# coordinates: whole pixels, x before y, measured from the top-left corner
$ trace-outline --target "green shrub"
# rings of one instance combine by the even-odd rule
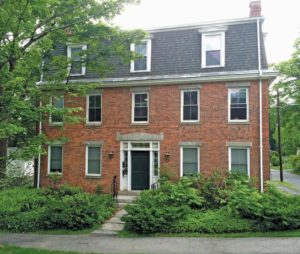
[[[300,154],[296,155],[293,155],[289,157],[289,160],[293,170],[297,172],[300,172]]]
[[[175,222],[170,231],[174,233],[224,233],[247,232],[256,231],[255,221],[243,218],[239,216],[234,215],[225,208],[222,208],[217,210],[195,211],[189,214],[185,217]]]
[[[97,195],[84,192],[79,188],[64,185],[58,188],[50,188],[43,190],[20,188],[16,188],[0,192],[0,229],[8,230],[16,232],[26,232],[44,229],[68,229],[77,230],[87,228],[102,222],[111,215],[115,208],[109,195]]]
[[[125,208],[128,214],[122,218],[126,223],[126,229],[137,232],[144,233],[164,232],[168,232],[171,225],[174,222],[188,214],[192,208],[201,208],[203,199],[198,195],[197,190],[192,187],[192,183],[188,178],[183,178],[180,182],[176,184],[171,183],[167,181],[162,184],[160,189],[156,190],[150,190],[142,192],[139,198],[131,205],[126,206]]]
[[[275,151],[271,151],[270,161],[272,166],[279,166],[279,160],[278,153]]]
[[[0,190],[11,189],[11,188],[22,187],[32,187],[33,185],[33,178],[32,176],[24,175],[13,175],[11,176],[7,176],[4,178],[0,179]]]

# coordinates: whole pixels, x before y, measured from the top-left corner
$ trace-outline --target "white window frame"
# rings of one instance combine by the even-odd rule
[[[184,123],[199,123],[200,121],[200,90],[198,89],[188,89],[184,90],[181,90],[181,122]],[[197,92],[197,97],[198,113],[198,119],[196,120],[184,120],[184,109],[183,111],[184,105],[184,93],[187,92]]]
[[[202,68],[210,68],[225,67],[225,31],[221,31],[223,32],[204,32],[202,33],[201,48],[202,64]],[[206,45],[207,37],[211,36],[215,36],[217,35],[221,36],[220,61],[220,65],[211,65],[207,66],[206,63]]]
[[[228,122],[233,123],[248,123],[249,121],[249,88],[247,87],[230,87],[232,88],[228,88]],[[231,91],[237,89],[246,89],[246,104],[247,108],[246,110],[247,118],[245,119],[237,119],[231,120]]]
[[[86,96],[86,124],[91,125],[100,125],[102,122],[102,114],[103,116],[102,111],[103,111],[102,104],[102,99],[103,97],[101,93],[96,93],[98,94],[90,94]],[[90,96],[100,96],[101,100],[100,109],[101,109],[101,113],[100,115],[101,121],[89,121],[89,100]]]
[[[72,52],[71,49],[74,48],[80,48],[81,46],[82,51],[86,50],[87,49],[87,45],[85,44],[69,44],[71,45],[67,45],[67,57],[71,59]],[[72,74],[70,73],[71,69],[71,64],[69,64],[68,68],[68,72],[70,76],[74,77],[75,76],[85,76],[86,72],[86,66],[84,65],[81,66],[81,73],[76,74]]]
[[[59,175],[63,174],[63,170],[64,156],[63,158],[64,152],[64,146],[61,144],[51,144],[53,145],[48,145],[48,165],[47,169],[48,168],[47,172],[48,176],[50,174],[61,174]],[[53,147],[54,146],[58,146],[62,147],[62,168],[61,172],[51,172],[50,166],[51,158],[51,147]]]
[[[145,70],[135,70],[134,67],[134,60],[131,61],[130,68],[130,72],[134,73],[141,72],[151,72],[151,60],[152,44],[152,40],[150,39],[145,39],[147,40],[142,40],[141,43],[145,43],[146,41],[146,45],[147,49],[146,48],[147,56],[147,65]],[[130,48],[131,51],[134,52],[135,52],[135,43],[131,43]]]
[[[132,92],[132,124],[148,124],[149,122],[149,118],[150,104],[149,100],[150,102],[149,92],[144,92],[140,91],[142,92]],[[134,113],[135,103],[135,95],[138,94],[147,94],[147,121],[134,121],[134,117],[135,115],[134,116],[135,111]]]
[[[228,168],[230,173],[231,171],[231,162],[232,160],[231,155],[232,155],[231,151],[235,149],[241,150],[244,149],[242,150],[247,150],[247,163],[248,161],[247,168],[247,176],[251,177],[250,176],[250,148],[248,147],[229,147],[228,150],[228,162],[229,164]]]
[[[98,177],[102,175],[102,146],[100,145],[94,145],[88,144],[90,145],[86,145],[86,149],[85,162],[85,175],[88,176],[93,176]],[[88,148],[90,147],[95,147],[100,148],[100,173],[98,174],[92,174],[88,173]]]
[[[200,172],[200,147],[198,146],[181,146],[180,149],[180,177],[183,177],[183,149],[188,148],[198,149],[197,150],[197,162],[198,166],[197,171],[198,175]]]
[[[59,122],[53,122],[52,119],[52,115],[50,112],[49,117],[49,124],[54,125],[62,125],[63,123],[63,121]],[[63,98],[63,110],[65,106],[65,100],[64,95],[60,96]],[[53,107],[53,97],[55,96],[51,96],[50,99],[50,103]]]

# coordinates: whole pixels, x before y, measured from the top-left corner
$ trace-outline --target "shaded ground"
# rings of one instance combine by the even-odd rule
[[[47,235],[25,234],[0,234],[0,243],[5,244],[9,244],[24,247],[43,248],[51,250],[57,250],[100,253],[131,253],[172,254],[176,253],[185,254],[225,254],[229,253],[236,254],[260,254],[264,253],[273,254],[282,254],[299,253],[300,247],[300,242],[299,238],[236,238],[185,238],[179,237],[175,238],[160,237],[152,238],[148,237],[132,238],[103,237],[88,235]]]
[[[283,171],[283,181],[291,185],[290,187],[288,186],[281,186],[277,185],[277,187],[283,190],[292,194],[300,195],[300,175],[293,174],[289,172],[285,171]],[[271,170],[271,181],[279,181],[280,179],[280,171],[278,170]]]

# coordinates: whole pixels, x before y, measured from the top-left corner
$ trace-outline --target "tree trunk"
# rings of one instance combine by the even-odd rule
[[[6,174],[6,170],[7,156],[8,140],[6,139],[0,139],[0,179],[4,178]]]

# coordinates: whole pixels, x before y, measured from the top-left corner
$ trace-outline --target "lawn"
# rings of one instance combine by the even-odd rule
[[[78,254],[78,252],[70,252],[54,251],[38,249],[26,248],[17,247],[4,245],[0,245],[0,254]],[[89,254],[93,254],[91,253],[90,253]],[[87,254],[89,253],[85,253]]]

